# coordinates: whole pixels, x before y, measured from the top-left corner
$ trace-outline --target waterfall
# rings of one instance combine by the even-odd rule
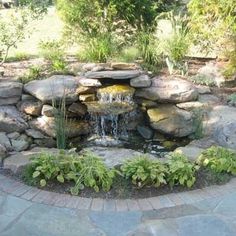
[[[131,87],[123,85],[114,85],[98,90],[97,96],[99,101],[94,102],[90,102],[86,103],[90,115],[91,121],[94,127],[94,132],[98,139],[103,143],[110,140],[119,140],[120,137],[127,136],[128,133],[126,128],[127,128],[129,114],[135,109],[135,105],[133,99],[134,90]]]

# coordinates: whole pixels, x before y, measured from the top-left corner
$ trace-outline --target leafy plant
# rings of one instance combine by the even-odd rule
[[[115,52],[116,47],[115,44],[116,44],[112,37],[112,35],[108,33],[104,33],[106,34],[97,35],[97,37],[89,38],[86,39],[82,51],[79,52],[78,57],[80,59],[87,62],[91,61],[96,62],[107,62],[107,61]]]
[[[18,80],[23,83],[25,84],[33,80],[37,80],[40,79],[42,72],[42,71],[41,67],[35,66],[31,66],[30,68],[29,66],[28,72],[22,76],[19,77]]]
[[[64,94],[62,98],[58,101],[52,100],[52,105],[54,109],[55,125],[56,134],[57,148],[60,149],[65,149],[66,147],[66,132],[67,126],[66,107],[66,95]]]
[[[152,186],[158,187],[163,184],[167,184],[165,179],[167,170],[165,166],[163,164],[156,160],[152,160],[146,156],[140,156],[126,161],[121,167],[121,169],[123,173],[126,178],[130,178],[132,179],[132,183],[136,185],[141,188],[142,187],[147,185]]]
[[[57,73],[62,73],[67,72],[67,65],[66,61],[64,57],[65,53],[65,50],[63,45],[62,42],[54,40],[50,41],[41,41],[39,45],[39,47],[41,51],[42,56],[47,60],[48,60],[50,64],[50,68],[52,72]]]
[[[198,74],[196,75],[188,78],[188,79],[195,84],[210,86],[214,86],[215,85],[215,81],[211,78],[206,75],[202,74]]]
[[[22,8],[22,2],[19,7],[10,11],[4,12],[6,11],[1,11],[0,16],[0,66],[7,60],[10,48],[17,48],[18,44],[23,41],[26,37],[30,35],[29,25],[32,20],[37,20],[46,12],[46,8],[44,6],[43,1],[39,1],[34,4],[27,5],[27,7],[23,6]]]
[[[231,94],[228,98],[228,103],[233,106],[236,106],[236,93]]]
[[[114,61],[118,61],[130,63],[136,61],[138,59],[140,59],[140,54],[138,48],[134,46],[129,46],[131,47],[126,47],[122,49],[119,55],[115,58],[113,58]]]
[[[213,146],[203,152],[200,156],[197,162],[206,167],[208,167],[215,172],[219,173],[223,172],[227,172],[235,175],[236,173],[236,153],[232,151],[225,148],[216,146]]]
[[[159,50],[159,43],[157,38],[150,32],[148,32],[142,31],[138,33],[137,38],[137,45],[140,55],[141,59],[142,57],[144,67],[145,67],[150,70],[155,71],[157,68],[161,60],[161,54]]]
[[[193,186],[196,180],[195,174],[198,167],[190,162],[188,161],[187,157],[180,153],[173,153],[170,157],[170,158],[167,165],[168,165],[168,168],[167,181],[170,185],[172,187],[179,184],[185,186],[187,186],[189,188]]]
[[[80,160],[79,168],[79,172],[78,173],[72,172],[69,174],[69,178],[73,180],[75,182],[75,186],[71,189],[71,193],[74,195],[78,195],[80,191],[81,190],[86,186],[92,188],[97,192],[102,188],[105,191],[109,191],[111,187],[116,171],[113,169],[108,169],[100,158],[90,152],[86,152]]]

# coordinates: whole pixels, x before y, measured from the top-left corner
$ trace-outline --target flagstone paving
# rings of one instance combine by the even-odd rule
[[[98,199],[69,198],[66,194],[58,200],[56,193],[49,194],[45,191],[39,191],[33,188],[26,188],[22,183],[19,187],[13,180],[6,181],[6,178],[0,175],[0,236],[154,236],[232,236],[236,236],[236,188],[235,179],[225,186],[217,186],[218,192],[215,187],[205,189],[212,197],[206,199],[203,195],[189,199],[189,203],[183,202],[174,203],[174,196],[167,198],[173,203],[169,206],[164,200],[161,208],[148,210],[147,203],[152,203],[148,199],[140,201],[116,201],[115,206],[113,201],[109,201]],[[61,200],[61,207],[54,203]],[[144,204],[143,211],[140,205]],[[128,208],[130,204],[134,209]],[[37,196],[38,200],[32,201]],[[140,204],[135,206],[134,202]],[[121,208],[117,210],[117,205]],[[4,190],[8,189],[8,193]],[[12,193],[16,193],[17,197]]]

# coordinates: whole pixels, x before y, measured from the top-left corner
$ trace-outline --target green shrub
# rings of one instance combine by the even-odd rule
[[[41,41],[39,45],[40,50],[42,55],[45,59],[49,61],[50,65],[50,70],[54,73],[64,73],[68,72],[67,69],[67,63],[65,59],[65,50],[63,45],[62,42],[54,40],[50,41]]]
[[[52,100],[52,105],[54,109],[55,125],[56,134],[57,148],[60,149],[65,149],[66,147],[67,141],[66,132],[67,126],[66,107],[66,95],[64,94],[62,98],[58,101]]]
[[[236,175],[236,153],[232,151],[225,148],[216,146],[212,146],[212,147],[204,151],[200,156],[197,162],[206,167],[208,167],[215,172],[219,173],[224,172],[225,172]]]
[[[196,75],[188,78],[188,79],[195,84],[201,85],[212,86],[216,85],[214,80],[211,78],[203,74],[198,74]]]
[[[236,93],[231,94],[228,98],[228,103],[233,106],[236,106]]]
[[[137,47],[133,46],[129,46],[131,47],[126,47],[122,49],[120,53],[114,58],[113,59],[114,61],[118,61],[122,62],[131,63],[135,62],[138,59],[140,59],[140,53]]]
[[[89,187],[94,189],[97,193],[100,189],[100,188],[104,191],[109,191],[113,182],[113,178],[115,177],[116,172],[113,168],[111,170],[107,168],[102,160],[98,157],[92,153],[88,152],[86,152],[80,160],[79,172],[77,173],[71,173],[70,178],[71,179],[75,182],[75,186],[71,189],[71,193],[74,195],[78,195],[80,191],[81,190],[85,187]]]
[[[194,164],[188,161],[188,158],[182,154],[178,153],[173,153],[170,158],[168,162],[168,168],[167,181],[170,185],[172,187],[175,185],[181,185],[186,186],[189,188],[193,186],[196,180],[195,174],[198,167]]]
[[[163,164],[156,160],[151,160],[149,157],[145,156],[140,156],[126,161],[121,167],[122,172],[127,179],[132,179],[132,183],[136,185],[141,188],[142,187],[147,185],[149,186],[153,186],[158,187],[163,184],[167,184],[165,178],[167,169],[166,168]]]
[[[105,62],[114,55],[116,49],[115,42],[110,34],[106,33],[92,38],[88,38],[84,44],[82,51],[78,54],[78,58],[83,61],[90,62]]]
[[[41,187],[45,187],[48,183],[48,181],[52,181],[56,180],[60,183],[64,183],[66,181],[72,181],[76,184],[71,188],[71,193],[74,195],[78,195],[80,191],[85,187],[89,187],[94,189],[97,193],[101,188],[105,191],[109,191],[116,173],[119,173],[113,169],[108,169],[100,158],[90,152],[86,152],[83,156],[79,156],[72,153],[61,152],[58,154],[52,154],[42,153],[38,156],[32,158],[31,163],[25,173],[28,181],[29,175],[31,172],[34,183],[38,183]]]
[[[157,72],[154,70],[156,70],[158,66],[161,61],[161,53],[159,50],[159,42],[157,38],[150,32],[149,32],[142,31],[137,34],[137,46],[141,57],[143,61],[143,66],[152,71]]]
[[[17,79],[24,84],[25,84],[31,81],[40,79],[42,75],[42,71],[41,67],[37,66],[31,66],[30,68],[29,66],[28,72],[22,76],[21,76]]]

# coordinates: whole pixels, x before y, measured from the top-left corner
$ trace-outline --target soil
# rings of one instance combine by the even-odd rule
[[[221,185],[227,183],[233,177],[227,173],[221,174],[215,174],[207,169],[203,168],[198,171],[196,177],[196,181],[193,187],[189,188],[177,185],[172,188],[170,186],[166,185],[158,187],[158,188],[146,186],[142,188],[138,188],[138,187],[132,184],[130,180],[127,180],[121,176],[118,176],[114,179],[112,187],[108,192],[101,191],[96,193],[93,189],[88,188],[84,188],[79,195],[81,197],[99,198],[110,199],[139,199],[153,197],[172,193],[176,193],[198,189],[213,185]],[[52,181],[47,183],[47,187],[41,188],[31,183],[30,184],[41,189],[54,192],[61,193],[66,194],[64,193],[70,194],[70,188],[74,186],[74,182],[65,182],[63,185],[56,181]],[[28,181],[24,181],[23,177],[22,172],[16,175],[11,172],[7,170],[0,170],[0,174],[4,175],[24,183],[29,184]]]

